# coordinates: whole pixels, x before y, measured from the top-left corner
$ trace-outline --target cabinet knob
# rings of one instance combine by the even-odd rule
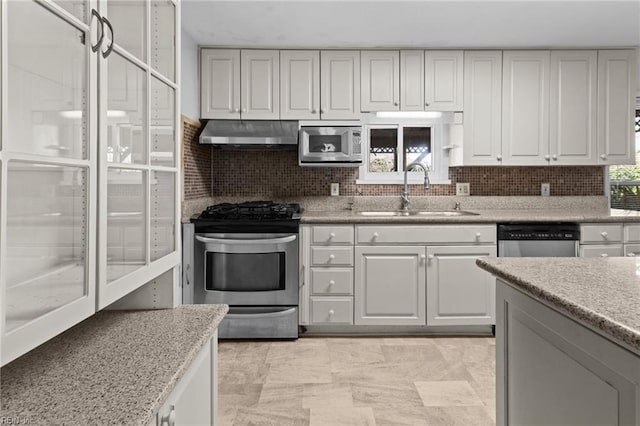
[[[396,106],[398,106],[400,104],[396,101],[394,101],[393,105]]]
[[[599,256],[605,258],[609,256],[608,254],[604,253]]]
[[[328,311],[329,315],[330,316],[331,316],[335,314],[335,311],[332,309]]]
[[[557,161],[558,159],[557,155],[553,154],[555,155],[552,155],[552,160]]]
[[[328,286],[332,286],[336,283],[335,282],[334,280],[330,280],[328,284],[330,285]]]
[[[426,257],[424,254],[419,256],[420,258],[420,262],[423,263],[424,263],[424,262],[426,258]]]
[[[316,114],[317,113],[316,109],[312,109],[311,112],[312,114]]]
[[[601,232],[601,236],[605,239],[609,238],[608,237],[608,233],[605,231],[603,232]]]
[[[435,257],[435,255],[431,254],[427,256],[430,261],[434,259]]]
[[[242,108],[241,111],[242,113],[246,113],[247,111],[247,109],[246,108]]]
[[[330,254],[329,257],[330,261],[331,260],[335,259],[335,255],[334,254]]]
[[[497,161],[502,161],[502,157],[503,156],[499,155],[496,157]]]
[[[379,236],[378,232],[374,232],[372,236],[373,239],[377,239]]]
[[[238,108],[234,108],[236,109],[231,109],[230,112],[233,113],[240,113],[240,109]]]
[[[600,157],[602,160],[606,160],[607,156],[605,154],[601,154],[603,155],[600,155]]]
[[[475,237],[478,241],[481,237],[483,235],[479,232],[475,234]]]
[[[321,114],[323,114],[327,111],[326,110],[325,108],[321,108],[320,111]]]
[[[548,154],[544,156],[544,159],[547,161],[551,160],[550,159],[550,157]]]
[[[329,235],[329,239],[331,239],[335,237],[335,233],[333,232],[332,231]]]
[[[427,106],[431,105],[427,102],[425,104],[425,106],[429,107]]]
[[[631,252],[630,252],[626,255],[629,257],[634,257],[636,256],[635,253]]]

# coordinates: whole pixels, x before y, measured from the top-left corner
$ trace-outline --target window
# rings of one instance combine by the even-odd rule
[[[635,153],[636,165],[630,166],[611,166],[609,170],[611,203],[611,208],[631,210],[640,210],[640,164],[640,134],[640,110],[636,110],[635,123]]]
[[[363,124],[363,144],[364,160],[360,170],[358,183],[402,183],[404,178],[404,171],[407,165],[417,162],[425,166],[429,172],[430,180],[434,183],[448,183],[448,152],[443,151],[440,141],[444,140],[447,126],[440,123],[418,123],[414,122],[379,123]],[[423,170],[416,167],[409,171],[409,181],[413,183],[423,183]]]

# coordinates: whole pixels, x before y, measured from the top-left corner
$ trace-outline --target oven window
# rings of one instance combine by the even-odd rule
[[[206,270],[205,277],[206,290],[247,292],[285,290],[285,252],[253,253],[230,253],[206,252]]]
[[[343,135],[309,135],[309,152],[312,153],[337,152],[343,152]]]

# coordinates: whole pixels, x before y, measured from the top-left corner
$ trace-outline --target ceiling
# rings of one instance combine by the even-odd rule
[[[298,48],[368,48],[401,47],[466,48],[540,48],[621,47],[640,46],[640,0],[610,1],[551,0],[535,1],[514,0],[510,1],[451,0],[377,1],[348,0],[334,1],[289,0],[279,1],[254,1],[182,0],[182,28],[201,46]]]

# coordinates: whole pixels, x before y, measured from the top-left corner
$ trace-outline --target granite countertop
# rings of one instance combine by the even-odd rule
[[[358,211],[344,209],[329,211],[304,211],[301,218],[301,223],[358,223],[362,224],[371,223],[404,224],[453,223],[487,223],[510,222],[559,222],[559,221],[584,223],[593,222],[640,222],[640,211],[612,210],[575,211],[560,209],[468,209],[470,211],[478,215],[449,216],[435,216],[431,217],[419,216],[361,216]],[[386,209],[371,209],[371,211],[383,211]]]
[[[69,424],[108,424],[147,425],[153,421],[155,415],[205,344],[213,335],[228,309],[228,305],[185,305],[174,309],[134,311],[101,311],[0,369],[0,410],[3,417],[14,417],[34,425]]]
[[[517,289],[549,305],[571,318],[588,325],[615,342],[635,352],[640,354],[640,280],[640,258],[611,258],[479,258],[476,263],[479,267],[488,271]]]

